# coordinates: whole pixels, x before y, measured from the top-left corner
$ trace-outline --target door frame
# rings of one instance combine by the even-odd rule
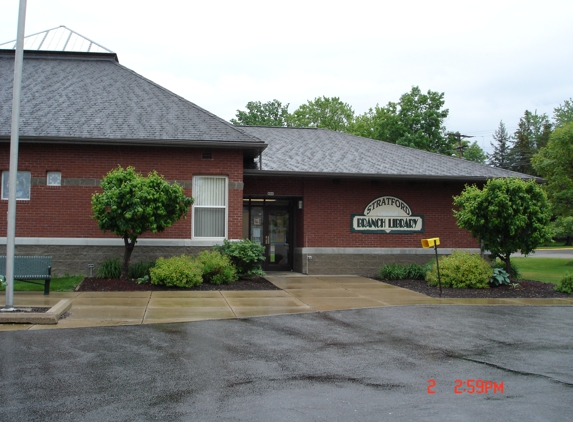
[[[247,217],[247,225],[243,220],[243,237],[255,241],[252,237],[252,224],[251,211],[253,207],[261,207],[263,211],[263,226],[261,242],[265,248],[265,260],[262,264],[263,270],[268,271],[292,271],[293,265],[295,238],[295,217],[294,206],[297,200],[290,197],[257,197],[251,196],[243,199],[243,218]],[[271,211],[278,209],[286,210],[288,213],[288,227],[285,242],[288,246],[287,264],[270,263],[271,255],[269,215]]]

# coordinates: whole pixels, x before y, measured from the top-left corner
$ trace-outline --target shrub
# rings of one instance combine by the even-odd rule
[[[555,288],[555,290],[561,292],[569,294],[573,294],[573,275],[566,273],[565,277],[560,280]]]
[[[146,276],[150,276],[149,270],[155,266],[155,261],[149,261],[147,262],[140,262],[133,265],[129,267],[128,276],[131,279],[138,279],[143,278]]]
[[[403,265],[397,263],[388,264],[383,266],[380,271],[380,278],[383,280],[400,280],[406,278],[407,268]]]
[[[512,262],[510,264],[511,270],[509,275],[510,279],[514,280],[518,280],[521,279],[521,274],[519,270],[516,265]],[[494,269],[497,268],[503,269],[505,272],[506,264],[502,261],[498,259],[491,264]]]
[[[492,277],[490,279],[489,283],[492,285],[497,286],[504,285],[508,285],[510,284],[510,280],[509,275],[504,269],[500,268],[494,268]]]
[[[439,262],[440,266],[441,283],[443,287],[462,288],[489,288],[489,281],[493,273],[493,270],[488,262],[487,262],[478,254],[472,254],[467,251],[460,250],[456,250],[449,256],[440,258]],[[438,277],[436,264],[434,264],[430,272],[427,273],[426,278],[429,285],[438,286]]]
[[[385,265],[380,269],[380,278],[384,280],[398,280],[405,279],[424,280],[426,273],[431,269],[431,262],[422,266],[417,264],[400,264],[396,263]]]
[[[179,257],[172,257],[167,259],[159,258],[154,267],[150,269],[151,279],[151,284],[181,287],[193,287],[202,284],[202,265],[191,257],[183,255]]]
[[[265,258],[265,247],[246,239],[239,241],[229,241],[225,239],[223,245],[215,245],[212,249],[218,252],[229,257],[236,269],[239,277],[260,276],[266,276],[262,269],[261,264]]]
[[[121,274],[122,265],[118,257],[113,259],[108,259],[103,262],[99,267],[96,274],[96,278],[109,279],[116,279],[120,278]]]
[[[203,281],[206,282],[217,285],[235,282],[238,278],[236,269],[231,262],[228,256],[225,256],[216,251],[202,251],[196,260],[202,265],[203,277]]]

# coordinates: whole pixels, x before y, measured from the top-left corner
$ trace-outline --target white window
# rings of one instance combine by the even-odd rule
[[[16,199],[21,200],[30,200],[31,172],[23,171],[22,172],[18,171],[17,173],[16,188]],[[9,171],[2,171],[2,199],[9,200]]]
[[[55,171],[50,171],[48,172],[47,173],[47,179],[46,177],[47,182],[47,186],[61,186],[61,172]]]
[[[193,209],[193,238],[226,238],[227,234],[227,206],[228,198],[227,177],[215,176],[196,176],[193,180],[193,196],[194,200]]]

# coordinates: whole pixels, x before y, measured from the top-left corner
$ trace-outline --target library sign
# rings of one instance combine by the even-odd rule
[[[403,201],[398,198],[390,196],[382,196],[371,201],[364,209],[363,214],[351,214],[351,232],[372,233],[423,233],[424,229],[424,222],[423,215],[413,215],[409,206]]]

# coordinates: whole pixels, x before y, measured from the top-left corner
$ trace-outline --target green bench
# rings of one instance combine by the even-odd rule
[[[49,295],[51,277],[52,257],[40,256],[14,256],[14,280],[26,282],[40,285],[44,284],[44,295]],[[0,276],[5,279],[6,275],[6,256],[0,256]],[[39,281],[43,279],[43,283]]]

